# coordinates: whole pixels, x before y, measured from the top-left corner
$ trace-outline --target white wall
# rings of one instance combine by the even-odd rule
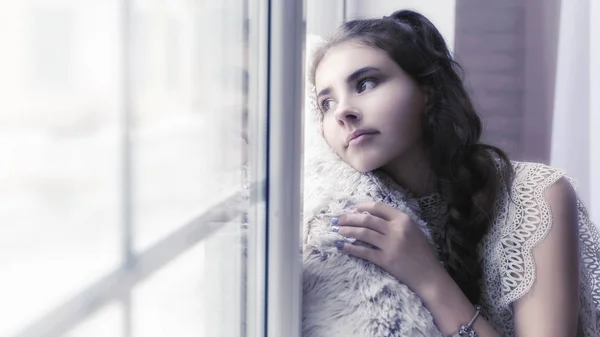
[[[567,170],[569,175],[578,182],[578,194],[585,204],[589,205],[590,199],[590,106],[590,89],[589,85],[591,77],[589,72],[590,58],[590,36],[589,32],[590,22],[589,10],[590,1],[585,0],[576,4],[563,2],[561,9],[554,107],[550,164]]]
[[[589,187],[590,198],[588,206],[590,210],[592,218],[595,224],[600,225],[600,128],[600,1],[590,1],[590,16],[589,20],[590,24],[590,34],[589,38],[590,44],[590,94],[590,121],[589,125],[590,145],[589,153],[590,157],[590,189]]]
[[[426,1],[412,0],[330,0],[326,1],[318,0],[306,0],[306,14],[307,34],[318,35],[325,38],[334,32],[344,21],[359,18],[365,18],[380,17],[388,15],[399,9],[412,9],[417,11],[424,15],[433,22],[443,35],[450,49],[453,50],[454,44],[454,35],[455,12],[456,0],[430,0]]]
[[[347,19],[373,17],[380,17],[388,15],[397,10],[404,9],[411,9],[421,13],[429,19],[435,25],[445,38],[450,49],[453,51],[455,30],[455,14],[456,0],[347,0]]]

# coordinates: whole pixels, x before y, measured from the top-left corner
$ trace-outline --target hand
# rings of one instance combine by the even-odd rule
[[[386,271],[413,290],[418,295],[425,290],[427,284],[438,276],[441,271],[445,272],[439,262],[431,244],[427,240],[422,230],[404,213],[388,205],[378,202],[371,202],[354,205],[360,214],[347,214],[332,220],[332,224],[336,225],[338,233],[346,237],[351,237],[374,246],[373,248],[345,243],[338,243],[338,248],[352,255],[374,263]]]

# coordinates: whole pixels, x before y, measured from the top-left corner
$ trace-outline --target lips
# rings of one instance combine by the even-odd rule
[[[347,137],[346,142],[346,147],[348,147],[349,146],[351,141],[358,138],[358,137],[376,134],[377,132],[376,130],[370,129],[357,129],[349,134]]]

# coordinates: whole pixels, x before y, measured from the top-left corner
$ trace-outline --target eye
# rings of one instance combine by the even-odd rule
[[[378,84],[376,79],[372,78],[367,78],[360,80],[357,85],[357,89],[358,93],[361,93],[365,91],[373,89],[377,84]]]
[[[320,105],[322,112],[327,112],[332,106],[335,102],[331,99],[326,99],[322,101]]]

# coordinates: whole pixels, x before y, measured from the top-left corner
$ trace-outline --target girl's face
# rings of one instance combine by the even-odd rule
[[[335,46],[328,50],[316,69],[315,80],[318,104],[323,115],[323,135],[329,146],[347,163],[360,172],[367,172],[387,166],[393,166],[412,159],[414,154],[420,149],[421,127],[421,117],[425,103],[425,96],[415,81],[406,73],[382,50],[367,46],[355,41],[349,41]]]

